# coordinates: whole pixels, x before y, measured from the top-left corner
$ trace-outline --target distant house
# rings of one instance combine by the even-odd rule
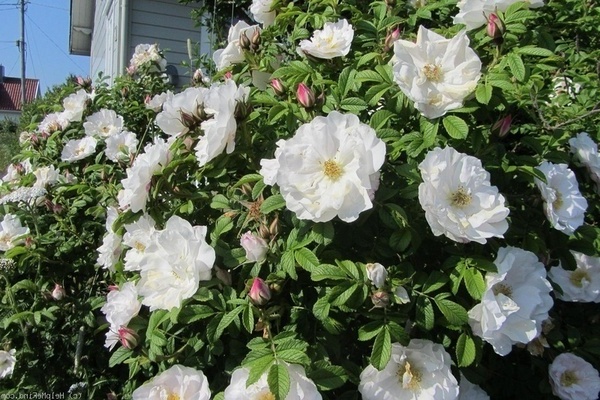
[[[188,70],[181,65],[181,61],[189,61],[187,45],[188,38],[195,45],[200,44],[200,54],[210,53],[210,37],[204,28],[196,27],[190,15],[195,6],[179,4],[177,0],[71,0],[70,35],[70,54],[90,56],[90,74],[93,80],[97,81],[99,72],[108,77],[110,84],[116,75],[123,75],[136,46],[145,43],[158,43],[170,66],[168,71],[180,84],[185,84],[190,75]]]
[[[22,108],[21,101],[21,79],[19,78],[4,76],[4,67],[0,64],[0,120],[7,118],[17,122],[21,115]],[[30,102],[40,96],[39,80],[27,78],[25,84],[25,96],[26,102]]]

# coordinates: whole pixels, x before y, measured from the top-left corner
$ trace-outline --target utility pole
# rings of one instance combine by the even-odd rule
[[[21,26],[21,37],[19,42],[20,46],[21,56],[21,109],[22,111],[26,100],[26,72],[25,37],[25,0],[20,0]]]

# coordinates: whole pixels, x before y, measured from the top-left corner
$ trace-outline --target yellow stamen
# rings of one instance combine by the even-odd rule
[[[343,169],[341,165],[337,162],[334,160],[328,160],[324,162],[323,169],[325,176],[326,176],[333,181],[337,181],[341,176],[343,173]]]
[[[455,207],[459,208],[463,208],[469,205],[472,201],[472,197],[461,185],[455,192],[451,193],[450,198],[450,204]]]
[[[574,371],[568,370],[561,375],[560,380],[561,385],[565,387],[568,387],[578,383],[579,379]]]
[[[443,78],[443,73],[441,69],[441,66],[437,65],[430,64],[426,64],[423,68],[422,71],[425,76],[429,81],[434,82],[440,82]]]
[[[499,294],[503,294],[508,297],[510,298],[512,295],[512,288],[508,285],[504,283],[496,283],[492,288],[492,290],[495,296]]]
[[[580,268],[578,268],[572,272],[569,278],[570,282],[575,286],[580,288],[583,287],[583,282],[584,280],[588,282],[591,280],[587,271]]]

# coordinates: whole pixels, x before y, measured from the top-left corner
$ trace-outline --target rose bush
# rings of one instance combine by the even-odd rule
[[[600,340],[597,269],[600,250],[596,161],[600,118],[597,19],[600,12],[573,1],[543,5],[505,1],[482,23],[464,28],[475,2],[337,2],[314,0],[305,2],[255,1],[256,21],[235,22],[207,69],[213,72],[211,82],[193,78],[191,88],[168,92],[160,72],[165,64],[150,44],[137,49],[127,74],[112,87],[70,88],[56,107],[34,117],[2,190],[6,226],[4,258],[3,345],[13,364],[0,384],[14,392],[26,388],[80,391],[88,396],[203,398],[322,399],[454,398],[471,395],[483,398],[568,398],[597,391]],[[51,355],[72,368],[66,375],[44,367]],[[50,294],[56,283],[65,288],[64,297]],[[582,361],[562,361],[561,354],[572,354]],[[580,376],[569,365],[586,365]],[[568,89],[555,91],[557,77]]]

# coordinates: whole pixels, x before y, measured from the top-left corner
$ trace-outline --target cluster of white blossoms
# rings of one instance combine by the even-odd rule
[[[459,393],[459,385],[451,370],[452,359],[442,345],[423,339],[412,339],[407,347],[397,343],[392,343],[391,357],[385,368],[379,371],[371,365],[367,366],[360,375],[359,391],[364,400],[404,400],[423,399],[452,400],[456,399]]]
[[[114,288],[108,293],[106,302],[101,309],[110,325],[109,330],[106,334],[105,346],[111,351],[121,339],[123,330],[135,316],[137,316],[141,308],[141,304],[138,299],[138,295],[135,283],[131,282],[127,282],[119,288]]]
[[[473,333],[492,345],[496,353],[503,356],[511,352],[513,343],[527,344],[541,333],[542,322],[548,318],[553,301],[550,295],[552,288],[546,277],[546,269],[533,253],[519,248],[511,247],[499,248],[497,257],[494,263],[497,268],[497,272],[488,272],[485,277],[486,287],[480,303],[475,306],[468,312],[469,320]]]
[[[224,390],[224,400],[236,400],[275,399],[275,395],[270,391],[267,380],[267,372],[263,373],[259,379],[248,387],[246,383],[248,379],[250,370],[243,367],[237,369],[233,372],[229,386]],[[284,400],[321,400],[322,397],[313,381],[307,378],[305,370],[301,365],[287,363],[282,361],[281,364],[285,366],[289,374],[289,391]]]
[[[156,117],[156,124],[168,135],[173,139],[194,131],[199,127],[203,134],[199,138],[195,148],[195,152],[199,165],[202,166],[225,151],[229,154],[235,149],[235,141],[237,126],[235,115],[237,103],[247,101],[249,93],[249,88],[242,86],[237,86],[233,80],[227,80],[223,83],[216,83],[207,88],[201,88],[191,87],[176,95],[168,97],[163,104],[163,110]]]
[[[37,132],[44,134],[50,134],[56,131],[63,130],[69,126],[71,122],[78,122],[82,120],[83,115],[88,103],[92,96],[83,89],[79,89],[79,90],[63,99],[63,106],[64,110],[60,112],[51,113],[45,116],[41,123],[38,125]]]
[[[474,90],[480,78],[482,65],[478,56],[469,46],[469,39],[465,31],[461,31],[451,39],[447,39],[440,35],[420,25],[417,35],[416,43],[404,40],[398,40],[394,42],[394,56],[391,61],[393,67],[394,79],[404,94],[413,102],[415,107],[425,117],[431,119],[443,116],[448,111],[462,107],[464,99]]]
[[[0,350],[0,379],[10,376],[13,373],[16,362],[16,356],[15,358],[16,350],[11,348],[9,351]]]
[[[138,292],[143,299],[142,304],[149,306],[150,310],[163,309],[169,310],[181,306],[182,301],[194,295],[198,289],[200,281],[210,280],[212,276],[212,270],[216,257],[214,249],[207,244],[205,240],[207,230],[206,226],[192,226],[188,221],[177,216],[173,216],[167,221],[164,229],[154,231],[150,241],[139,260],[140,279],[137,284]]]
[[[496,187],[490,184],[490,175],[482,166],[481,161],[475,157],[460,153],[450,147],[443,148],[436,148],[428,153],[419,167],[423,181],[419,186],[419,201],[425,212],[426,218],[435,236],[444,235],[457,242],[464,243],[472,241],[484,244],[490,237],[502,237],[508,228],[507,217],[510,211],[505,205],[505,200]]]
[[[303,52],[317,58],[324,59],[332,59],[336,57],[340,57],[345,56],[349,53],[354,35],[353,27],[349,24],[347,20],[343,19],[334,23],[329,21],[325,23],[322,30],[315,30],[310,40],[302,40],[299,45],[299,49]]]
[[[152,63],[161,71],[165,70],[167,65],[166,59],[160,54],[160,50],[158,44],[140,44],[135,47],[134,53],[130,61],[128,70],[133,73],[137,71],[143,65]]]
[[[585,167],[588,171],[592,180],[597,183],[596,190],[600,194],[600,156],[598,152],[597,144],[590,138],[587,132],[581,132],[569,140],[570,152],[573,153],[574,157],[576,163]]]
[[[256,22],[262,23],[265,28],[273,24],[276,16],[276,12],[272,10],[274,0],[253,0],[250,6],[249,10],[253,17]]]
[[[467,30],[475,29],[485,25],[487,22],[487,18],[491,13],[502,12],[506,11],[509,6],[519,1],[520,0],[460,0],[457,5],[459,12],[453,19],[454,24],[465,24]],[[526,2],[530,8],[538,8],[544,5],[544,0],[530,0]]]
[[[44,197],[47,193],[46,189],[39,187],[33,186],[35,187],[19,187],[9,193],[5,195],[0,198],[0,204],[15,203],[23,203],[31,205],[38,205],[43,202]]]
[[[560,265],[550,268],[548,275],[549,279],[556,284],[562,289],[562,293],[555,291],[556,297],[564,301],[573,302],[591,302],[600,303],[600,257],[596,257],[588,256],[582,253],[571,251],[576,261],[576,270],[566,270]]]
[[[386,150],[384,142],[376,137],[375,131],[367,125],[360,122],[357,116],[352,114],[342,114],[334,111],[325,117],[319,116],[299,128],[291,139],[278,141],[274,159],[261,159],[261,174],[268,185],[278,185],[286,202],[286,207],[295,213],[298,218],[321,222],[329,221],[337,216],[345,222],[351,222],[357,219],[361,212],[372,208],[372,199],[379,184],[379,170],[385,159]]]
[[[118,210],[114,207],[108,207],[105,225],[107,233],[104,237],[102,245],[97,250],[98,253],[97,264],[106,269],[112,272],[115,272],[115,266],[119,259],[122,251],[121,238],[113,229],[113,225],[118,217]]]
[[[0,223],[0,251],[7,251],[24,242],[24,236],[30,232],[28,227],[23,227],[18,217],[12,214],[5,214],[2,221]]]
[[[154,174],[167,165],[170,159],[170,153],[169,146],[163,139],[155,139],[155,142],[147,144],[143,153],[139,154],[135,159],[131,167],[126,169],[127,177],[121,181],[123,188],[118,194],[118,199],[120,208],[125,209],[129,207],[133,213],[145,209],[152,178]]]
[[[549,367],[549,378],[553,394],[563,400],[598,400],[600,393],[600,378],[598,372],[591,364],[580,357],[570,353],[562,353],[557,356]]]
[[[33,167],[29,158],[24,160],[7,166],[5,175],[1,178],[4,183],[13,183],[19,180],[22,176],[32,172],[33,171]]]
[[[572,170],[568,168],[567,164],[555,164],[548,162],[543,162],[537,169],[541,171],[546,177],[546,183],[536,178],[535,182],[539,190],[544,201],[544,213],[554,228],[568,235],[573,234],[577,228],[583,225],[585,212],[587,208],[587,201],[580,193],[576,177]]]
[[[228,35],[228,45],[223,49],[216,50],[213,54],[213,61],[215,62],[217,70],[221,70],[235,64],[241,63],[245,60],[242,48],[240,44],[240,39],[241,35],[245,35],[250,40],[256,33],[260,34],[261,28],[257,25],[249,25],[243,21],[239,21],[238,23],[230,28]]]
[[[141,386],[134,391],[132,395],[132,400],[169,400],[173,399],[190,400],[211,400],[211,393],[208,381],[203,372],[192,368],[180,365],[174,365]]]

